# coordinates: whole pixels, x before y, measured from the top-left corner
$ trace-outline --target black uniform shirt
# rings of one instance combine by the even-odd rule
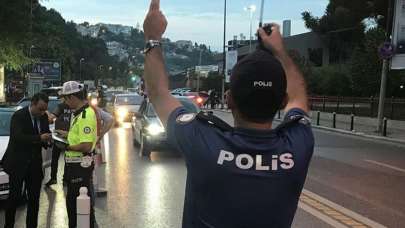
[[[61,130],[68,131],[70,127],[70,125],[71,117],[73,112],[69,107],[68,105],[64,103],[60,103],[52,112],[57,118],[55,121],[55,129],[57,130]]]
[[[184,154],[188,171],[183,218],[183,228],[279,228],[290,227],[296,211],[299,198],[304,184],[314,147],[314,137],[308,120],[303,111],[299,109],[293,109],[286,114],[286,122],[291,122],[283,127],[273,130],[257,130],[236,128],[228,131],[219,128],[207,121],[189,113],[182,107],[175,110],[169,117],[167,129],[168,139],[171,144]]]

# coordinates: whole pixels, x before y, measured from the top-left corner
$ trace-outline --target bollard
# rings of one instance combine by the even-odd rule
[[[352,99],[352,114],[356,114],[356,109],[355,111],[356,106],[355,108],[356,105],[356,102],[354,96]]]
[[[96,148],[96,152],[97,152],[94,156],[94,161],[93,180],[94,192],[95,196],[99,197],[106,196],[107,194],[107,190],[101,187],[99,183],[100,181],[99,182],[102,170],[100,168],[102,161],[100,150],[99,148]]]
[[[281,119],[281,110],[279,110],[278,113],[278,119]]]
[[[326,98],[324,95],[323,100],[323,112],[325,112],[326,106]]]
[[[77,228],[89,228],[90,226],[90,197],[87,195],[88,191],[86,187],[81,187],[80,190],[80,194],[77,198]]]
[[[383,136],[386,137],[387,135],[387,125],[388,119],[386,118],[384,118],[384,122],[383,125],[384,123],[383,130]]]
[[[393,119],[394,117],[394,99],[396,98],[392,97],[391,100],[391,105],[390,118]]]
[[[340,103],[340,98],[338,95],[337,100],[336,113],[339,113]]]
[[[318,111],[317,114],[317,126],[321,125],[320,124],[320,111]]]
[[[333,115],[333,128],[336,128],[336,112],[334,112]]]
[[[351,114],[351,118],[350,131],[354,131],[354,118],[355,118],[354,114]]]

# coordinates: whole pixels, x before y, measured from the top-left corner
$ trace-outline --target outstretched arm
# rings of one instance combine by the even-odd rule
[[[287,79],[287,87],[288,101],[287,105],[285,109],[286,112],[293,108],[299,108],[308,113],[309,111],[308,103],[308,99],[305,80],[302,74],[298,68],[285,49],[283,39],[281,35],[279,26],[275,24],[272,24],[272,33],[269,37],[262,28],[259,29],[259,33],[261,37],[266,48],[271,49],[276,58],[278,58],[282,65],[285,71]]]
[[[161,120],[164,126],[167,126],[167,122],[170,114],[177,108],[181,106],[180,102],[170,94],[169,89],[168,76],[165,67],[164,59],[161,47],[156,47],[146,53],[145,60],[145,69],[144,78],[146,86],[146,90],[149,98],[154,107],[157,114]],[[160,10],[160,0],[152,0],[149,11],[144,22],[144,32],[146,41],[153,40],[161,41],[163,35],[167,26],[166,18]]]

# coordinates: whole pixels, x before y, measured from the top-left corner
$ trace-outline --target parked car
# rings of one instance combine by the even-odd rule
[[[51,87],[42,89],[41,92],[47,94],[48,96],[52,96],[56,97],[58,96],[58,92],[62,90],[63,87],[59,86],[61,87]]]
[[[10,134],[10,124],[13,113],[18,109],[15,107],[11,108],[0,108],[0,199],[6,199],[9,193],[9,177],[4,171],[2,167],[2,160],[8,145]],[[52,148],[48,148],[46,149],[42,149],[43,169],[50,167],[52,154]]]
[[[132,127],[134,144],[139,146],[140,155],[145,156],[149,156],[152,150],[158,150],[171,149],[167,141],[166,132],[161,121],[157,115],[154,109],[152,104],[149,99],[145,99],[142,104],[140,108],[138,113],[133,117],[132,123]],[[176,97],[183,105],[187,110],[193,113],[197,113],[200,112],[200,109],[193,101],[186,97],[176,96]]]
[[[137,94],[118,94],[120,95],[116,95],[113,104],[113,115],[117,123],[127,122],[131,122],[132,118],[136,112],[138,112],[139,109],[144,99],[143,97]]]
[[[179,88],[175,89],[171,91],[171,94],[180,96],[184,96],[184,92],[185,93],[193,91],[189,88]]]

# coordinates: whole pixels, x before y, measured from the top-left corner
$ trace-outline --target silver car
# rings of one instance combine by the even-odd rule
[[[140,155],[148,157],[152,150],[158,150],[171,149],[168,143],[165,129],[161,121],[157,115],[153,107],[152,103],[150,103],[149,99],[145,99],[140,108],[138,113],[133,117],[132,124],[133,136],[134,144],[139,146]],[[186,97],[180,97],[176,96],[176,97],[188,111],[193,113],[197,113],[201,111],[200,109],[193,101]]]

